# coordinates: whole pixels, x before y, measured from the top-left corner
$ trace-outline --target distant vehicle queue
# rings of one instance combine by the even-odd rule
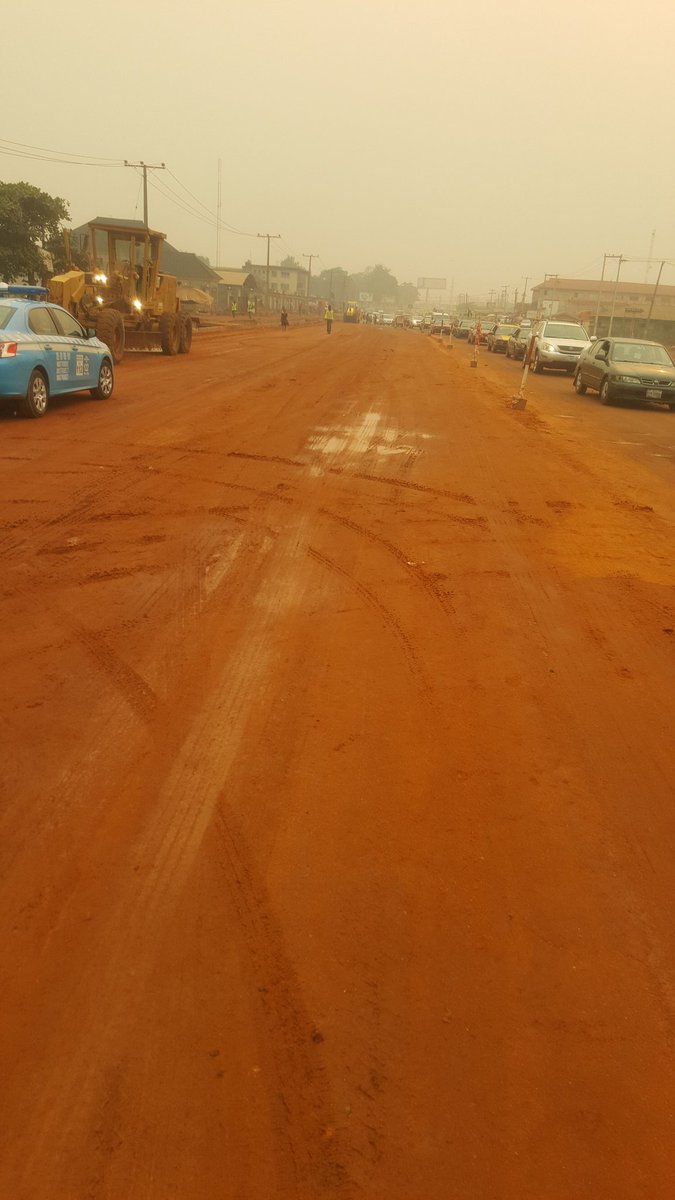
[[[551,370],[572,376],[573,387],[579,396],[593,389],[603,404],[609,405],[627,400],[645,401],[665,405],[675,413],[675,364],[668,349],[657,342],[623,336],[598,338],[589,334],[585,327],[572,319],[558,318],[535,319],[524,317],[518,321],[503,319],[467,317],[451,317],[448,313],[434,311],[423,315],[396,316],[384,313],[366,313],[363,318],[367,323],[393,325],[419,329],[423,332],[465,340],[472,346],[484,345],[489,353],[501,354],[514,361],[527,360],[531,371],[536,374]]]

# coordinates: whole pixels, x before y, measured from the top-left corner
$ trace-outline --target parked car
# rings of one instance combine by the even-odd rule
[[[506,346],[506,356],[515,359],[523,359],[530,339],[532,335],[532,331],[531,326],[520,326],[510,336]]]
[[[452,324],[450,315],[444,312],[434,311],[431,315],[430,333],[438,335],[450,334]]]
[[[32,418],[42,417],[47,410],[50,396],[89,390],[95,398],[107,399],[114,390],[114,374],[111,350],[96,337],[94,329],[84,329],[68,311],[43,299],[47,294],[47,289],[17,285],[0,286],[0,397],[18,400],[19,415]]]
[[[507,344],[512,334],[516,332],[517,326],[510,324],[498,324],[488,333],[487,340],[487,348],[489,352],[500,353],[505,353]]]
[[[619,337],[600,339],[581,355],[574,373],[574,388],[581,396],[590,388],[598,391],[603,405],[622,400],[650,400],[666,404],[675,412],[675,365],[667,350],[659,343]]]
[[[384,313],[380,316],[379,324],[391,326],[394,325],[395,319],[394,314]]]
[[[452,336],[458,339],[468,339],[469,333],[475,322],[474,318],[463,318],[456,322],[456,323],[452,329]]]
[[[542,373],[545,368],[565,369],[569,374],[573,373],[581,353],[590,345],[592,340],[583,326],[575,322],[546,319],[540,322],[535,331],[535,343],[532,356],[532,370],[536,373]]]

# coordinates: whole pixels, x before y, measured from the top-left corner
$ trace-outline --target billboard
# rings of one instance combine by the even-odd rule
[[[373,301],[373,294],[366,292],[360,292],[358,297],[360,302],[365,303],[369,303]]]
[[[417,284],[417,288],[423,290],[438,290],[442,291],[446,290],[446,279],[437,277],[418,277]]]

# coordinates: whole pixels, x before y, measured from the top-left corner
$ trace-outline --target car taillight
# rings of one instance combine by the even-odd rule
[[[9,342],[0,342],[0,358],[4,358],[15,357],[17,353],[17,344]]]

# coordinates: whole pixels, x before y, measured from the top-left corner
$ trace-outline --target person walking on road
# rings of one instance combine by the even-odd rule
[[[288,314],[285,308],[286,307],[282,307],[280,315],[280,320],[281,328],[285,331],[288,327],[289,323],[288,318]]]
[[[334,318],[334,312],[331,304],[329,303],[326,307],[324,314],[324,316],[326,323],[326,331],[329,335],[332,330],[332,325]]]
[[[249,321],[252,321],[255,312],[255,308],[254,304],[253,299],[249,298],[247,306],[248,317]]]
[[[237,301],[233,300],[231,303],[231,314],[234,319],[237,315]]]

